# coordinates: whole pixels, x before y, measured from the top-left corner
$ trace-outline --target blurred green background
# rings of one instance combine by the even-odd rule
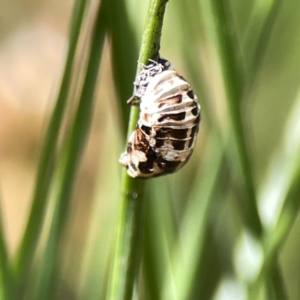
[[[270,252],[275,249],[257,299],[300,299],[299,223],[297,210],[300,200],[299,166],[300,143],[300,96],[299,92],[300,64],[300,2],[296,0],[286,1],[273,0],[241,1],[235,0],[219,1],[225,9],[225,27],[211,4],[209,0],[180,1],[170,0],[167,6],[162,37],[161,55],[171,61],[173,65],[191,84],[199,99],[202,109],[201,127],[194,153],[189,163],[179,173],[146,181],[146,208],[143,244],[144,248],[140,274],[135,287],[135,296],[139,299],[247,299],[248,287],[255,283],[260,266],[269,253],[265,254],[251,227],[251,214],[243,206],[248,195],[232,126],[232,114],[226,90],[229,82],[233,82],[239,92],[238,104],[246,146],[252,171],[255,193],[268,245],[268,235],[282,234],[277,247],[270,243]],[[72,199],[59,245],[59,264],[50,272],[56,279],[45,299],[105,299],[110,267],[114,246],[114,235],[119,204],[121,169],[118,159],[125,146],[129,109],[124,103],[131,96],[148,1],[127,0],[123,1],[110,1],[106,13],[105,37],[90,129],[86,138],[78,175],[73,183]],[[67,51],[73,1],[18,0],[2,2],[0,13],[0,175],[2,220],[7,247],[12,264],[27,224],[43,141],[58,92]],[[98,1],[88,2],[73,71],[71,90],[59,142],[62,152],[75,108],[78,91],[82,84]],[[56,188],[54,184],[30,274],[30,282],[26,299],[35,299],[30,292],[43,276],[43,270],[38,271],[49,232],[55,201]],[[272,290],[277,296],[270,296],[268,283],[277,271],[281,276],[279,280],[280,291]],[[237,80],[224,70],[224,60],[235,66]],[[224,49],[218,38],[225,33]]]

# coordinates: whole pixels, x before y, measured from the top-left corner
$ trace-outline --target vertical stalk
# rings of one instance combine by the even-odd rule
[[[139,259],[141,251],[141,236],[143,228],[143,213],[144,201],[143,197],[144,181],[139,179],[135,179],[128,176],[124,168],[122,175],[122,186],[121,205],[117,235],[117,239],[111,280],[110,283],[108,299],[132,299],[133,288],[139,265]],[[168,0],[151,0],[146,21],[139,58],[139,63],[147,64],[149,59],[155,59],[159,56],[160,42],[165,8]],[[138,107],[132,107],[131,110],[128,129],[128,137],[135,128],[138,119],[139,111]],[[142,66],[139,64],[137,70],[138,73]]]
[[[72,75],[74,60],[86,6],[86,1],[81,0],[77,0],[74,5],[72,20],[70,26],[69,48],[59,92],[56,103],[46,134],[41,154],[31,209],[28,222],[17,254],[15,266],[16,279],[19,283],[23,280],[26,281],[28,273],[32,265],[32,262],[38,242],[41,229],[43,225],[53,173],[55,153],[59,134],[64,115],[67,102]]]
[[[213,12],[218,21],[217,34],[220,58],[221,58],[222,69],[230,117],[231,124],[235,141],[238,151],[238,157],[241,167],[246,192],[243,203],[243,212],[246,223],[255,236],[260,238],[262,234],[262,226],[256,203],[256,194],[254,186],[252,166],[245,136],[240,104],[243,96],[245,84],[241,67],[238,62],[234,47],[234,38],[230,26],[230,19],[229,21],[226,14],[228,9],[226,1],[222,0],[212,0],[211,4]]]
[[[7,244],[5,236],[4,223],[2,219],[2,215],[3,217],[1,206],[0,209],[0,287],[1,285],[0,292],[0,299],[4,298],[5,299],[11,299],[13,292],[14,287],[13,283],[12,273],[9,254],[7,247]],[[0,199],[1,201],[1,196]]]
[[[106,25],[107,0],[103,0],[100,4],[93,29],[86,71],[78,105],[70,132],[62,154],[62,158],[57,170],[59,180],[55,197],[55,206],[53,216],[51,222],[48,238],[42,258],[40,272],[36,282],[36,286],[30,299],[53,299],[54,290],[52,284],[57,279],[54,272],[59,266],[59,257],[60,253],[59,248],[68,217],[68,213],[70,209],[72,193],[74,189],[74,184],[89,131],[92,118],[96,90],[99,70],[106,31]]]

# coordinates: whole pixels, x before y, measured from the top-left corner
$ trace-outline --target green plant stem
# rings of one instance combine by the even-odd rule
[[[207,234],[209,225],[209,217],[214,205],[219,198],[214,196],[215,191],[217,191],[221,181],[224,182],[224,178],[222,170],[224,170],[224,149],[218,134],[215,130],[211,130],[209,136],[203,156],[206,157],[214,157],[204,162],[196,177],[195,181],[204,183],[200,185],[194,184],[187,201],[190,205],[187,208],[184,214],[180,225],[181,235],[181,243],[176,246],[172,254],[173,268],[173,273],[164,284],[163,289],[163,299],[172,299],[172,295],[176,294],[176,299],[190,299],[194,298],[190,294],[193,289],[195,278],[200,279],[196,276],[197,270],[204,270],[202,260],[205,247],[209,247],[205,242],[205,238]],[[208,276],[204,271],[202,281],[205,282],[204,276]],[[182,245],[189,245],[189,247],[182,249]],[[177,293],[172,293],[174,289]]]
[[[130,106],[123,100],[129,98],[132,91],[132,79],[135,74],[136,70],[135,64],[138,53],[138,48],[135,36],[131,25],[126,7],[126,0],[109,0],[109,25],[111,40],[111,49],[114,83],[116,92],[118,96],[118,103],[121,108],[123,122],[121,128],[124,137],[126,136],[128,123],[129,122]]]
[[[280,267],[278,261],[278,257],[276,258],[277,264],[274,262],[275,267],[273,267],[273,268],[270,275],[272,276],[272,280],[268,283],[268,294],[267,298],[277,300],[288,299],[288,296],[286,288],[284,283],[284,279],[280,271]]]
[[[262,244],[265,256],[270,257],[270,261],[274,262],[274,255],[278,253],[272,249],[269,244],[265,245],[265,238],[263,234],[263,230],[256,202],[256,194],[254,186],[252,169],[250,157],[245,137],[240,103],[243,97],[246,87],[244,76],[236,55],[234,45],[234,35],[230,30],[231,21],[227,16],[229,8],[227,0],[212,0],[211,2],[215,15],[218,20],[218,27],[217,32],[219,43],[219,51],[221,59],[223,75],[225,85],[232,129],[233,129],[235,141],[238,149],[238,154],[246,189],[246,196],[243,202],[244,206],[242,210],[244,218],[248,227]],[[277,6],[274,5],[269,20],[263,29],[259,40],[259,44],[256,52],[265,51],[263,38],[270,30],[270,25],[273,21],[272,17],[276,14],[279,2]],[[264,275],[269,266],[265,259],[261,273],[255,284],[250,287],[250,294],[257,296],[256,292],[260,289],[257,287],[263,284],[262,278],[266,278]],[[274,278],[270,276],[271,283],[268,285],[273,284]],[[255,72],[257,71],[254,66],[252,71]],[[277,269],[273,271],[279,272]],[[250,79],[250,84],[252,83]]]
[[[243,215],[249,228],[256,237],[261,237],[262,233],[262,226],[256,203],[256,196],[253,179],[253,175],[251,163],[245,137],[240,104],[243,96],[244,86],[243,74],[237,59],[234,47],[235,41],[230,27],[230,22],[227,17],[226,5],[228,4],[223,0],[212,0],[211,3],[214,14],[218,21],[218,26],[216,31],[219,45],[219,52],[221,60],[223,76],[227,98],[231,124],[235,141],[238,151],[238,158],[241,166],[246,192],[243,201]]]
[[[269,12],[264,22],[256,44],[255,51],[251,62],[248,86],[253,86],[253,84],[261,67],[263,61],[265,57],[266,52],[272,33],[273,28],[282,4],[284,2],[281,0],[274,0],[270,7]]]
[[[14,285],[13,284],[13,279],[11,267],[6,242],[4,230],[4,225],[2,219],[2,211],[0,207],[0,280],[1,284],[0,291],[0,300],[2,295],[4,299],[11,299],[13,292]]]
[[[79,102],[64,153],[62,163],[59,170],[59,181],[55,199],[56,200],[54,213],[47,242],[40,269],[41,273],[35,290],[34,295],[31,299],[53,299],[53,292],[51,285],[55,279],[55,267],[58,266],[59,252],[59,246],[64,230],[70,208],[71,197],[75,179],[81,159],[82,154],[89,131],[92,116],[99,69],[101,60],[107,22],[106,17],[107,9],[106,11],[107,0],[103,0],[100,5],[95,22],[92,35],[89,55],[86,72]]]
[[[253,300],[257,299],[258,294],[260,289],[263,285],[268,276],[271,276],[273,269],[277,264],[277,259],[280,248],[284,243],[292,226],[298,215],[300,207],[299,195],[300,191],[299,183],[300,179],[300,167],[298,167],[294,175],[291,186],[287,194],[283,207],[279,216],[278,221],[275,227],[269,232],[265,234],[263,246],[264,246],[264,259],[259,273],[255,281],[252,285],[250,289],[250,294],[248,299]],[[300,166],[300,159],[296,163],[297,166]],[[298,156],[299,158],[300,152]]]
[[[261,201],[280,201],[273,198],[274,185],[278,192],[282,197],[280,205],[281,208],[278,218],[276,218],[277,213],[274,214],[274,218],[278,220],[275,228],[266,232],[263,245],[265,250],[265,258],[258,275],[250,290],[251,299],[255,299],[256,294],[260,287],[267,278],[274,277],[274,266],[278,265],[277,259],[279,255],[280,246],[282,246],[298,215],[300,202],[299,201],[300,188],[299,184],[300,178],[300,143],[298,138],[300,126],[299,117],[300,110],[299,93],[291,110],[291,113],[289,117],[282,143],[276,151],[274,156],[270,162],[270,169],[268,172],[261,197]],[[273,289],[278,299],[287,299],[280,296],[286,294],[283,285],[279,285],[276,281],[269,286],[276,286],[276,289]],[[286,178],[285,182],[281,182],[282,178]],[[278,289],[283,288],[281,291]]]
[[[144,203],[143,194],[144,180],[134,179],[128,176],[126,170],[123,170],[122,177],[122,188],[121,204],[117,236],[117,240],[111,280],[108,293],[109,293],[108,299],[132,299],[134,282],[136,278],[139,265],[139,259],[141,251],[141,234],[143,229],[142,218]],[[160,43],[163,21],[167,0],[152,0],[150,4],[146,21],[139,58],[140,63],[147,64],[149,59],[156,59],[159,55]],[[131,108],[128,130],[128,137],[135,128],[139,114],[139,110],[136,106]],[[137,73],[142,67],[139,63]]]
[[[26,280],[28,272],[32,265],[32,261],[34,256],[45,215],[45,210],[47,206],[49,193],[53,171],[55,152],[57,146],[57,142],[63,118],[68,97],[76,49],[78,41],[86,4],[85,0],[79,0],[75,2],[70,29],[70,40],[65,68],[56,104],[45,137],[40,159],[39,166],[29,219],[17,254],[15,270],[16,272],[17,282],[24,280]]]

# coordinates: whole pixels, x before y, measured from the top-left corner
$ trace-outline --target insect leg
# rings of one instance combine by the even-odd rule
[[[139,106],[140,104],[140,98],[135,96],[134,94],[132,97],[131,97],[127,100],[127,104],[135,106]]]

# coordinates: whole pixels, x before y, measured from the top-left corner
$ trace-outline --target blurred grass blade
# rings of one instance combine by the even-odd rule
[[[58,168],[59,174],[57,178],[59,179],[56,195],[54,213],[45,250],[43,254],[36,286],[32,299],[52,299],[53,293],[51,290],[51,284],[53,283],[54,269],[58,267],[59,251],[59,245],[66,223],[72,194],[72,190],[80,162],[82,152],[84,148],[87,136],[89,132],[90,124],[92,118],[94,98],[96,89],[98,75],[105,35],[107,21],[106,17],[107,13],[107,0],[101,2],[93,31],[87,67],[79,103],[73,123],[63,153],[61,164]]]
[[[146,299],[161,299],[160,295],[163,288],[164,280],[165,277],[169,278],[172,277],[171,254],[172,248],[177,237],[178,230],[178,226],[174,210],[172,206],[173,200],[170,191],[171,187],[170,182],[167,177],[152,180],[147,187],[147,199],[145,219],[145,235],[143,241],[143,278],[145,282],[145,291],[143,296]]]
[[[116,158],[119,154],[120,145],[122,141],[119,140],[120,135],[113,135],[110,133],[115,132],[117,125],[114,118],[109,118],[108,123],[106,126],[104,136],[102,136],[103,140],[111,142],[101,144],[102,151],[100,155],[99,164],[100,168],[97,183],[97,190],[91,211],[87,241],[84,251],[84,258],[81,266],[80,279],[81,284],[80,289],[79,299],[97,300],[104,299],[107,291],[108,272],[111,259],[113,241],[114,237],[112,233],[108,228],[113,228],[118,204],[116,199],[118,199],[120,187],[119,176],[120,166]],[[118,147],[111,147],[111,145],[118,145]]]
[[[203,68],[199,53],[203,49],[200,47],[191,47],[191,44],[187,42],[187,35],[189,38],[189,40],[196,44],[201,44],[205,42],[204,37],[204,30],[201,25],[202,25],[201,14],[201,8],[199,2],[196,1],[191,5],[181,1],[175,2],[174,3],[176,15],[175,19],[178,20],[180,19],[185,20],[198,20],[198,22],[191,21],[184,24],[181,29],[178,33],[178,43],[181,47],[182,55],[189,76],[192,82],[200,103],[203,108],[203,102],[206,108],[210,106],[208,92],[207,85],[207,80]],[[206,123],[207,121],[209,125],[213,125],[213,117],[208,109],[205,112]],[[203,44],[202,47],[206,47]]]
[[[279,14],[281,6],[283,2],[282,0],[273,0],[269,7],[265,17],[264,16],[262,27],[260,28],[258,37],[256,42],[253,42],[253,36],[247,38],[251,39],[247,44],[247,40],[245,43],[246,44],[254,45],[253,56],[249,61],[247,66],[248,72],[247,76],[249,76],[247,85],[251,87],[254,81],[257,77],[258,72],[262,66],[262,62],[265,57],[266,52],[272,33],[273,28]],[[254,9],[254,14],[256,10],[260,15],[261,7],[261,0],[257,0]],[[253,21],[251,25],[253,26],[257,26],[253,16]],[[248,33],[252,32],[249,28]],[[263,5],[269,5],[264,3]]]
[[[283,140],[281,145],[274,154],[270,162],[269,167],[259,194],[260,202],[260,209],[263,221],[267,229],[272,229],[276,225],[283,206],[287,199],[289,191],[293,189],[292,185],[299,171],[300,143],[299,135],[300,129],[300,94],[299,92],[294,106],[291,111],[291,114],[288,120],[288,123],[285,128]]]
[[[259,238],[262,234],[262,227],[256,204],[256,195],[253,177],[252,167],[244,131],[244,125],[242,120],[242,116],[240,104],[243,96],[244,78],[242,71],[237,59],[237,51],[234,36],[228,27],[231,23],[230,18],[230,14],[228,15],[229,5],[227,1],[223,0],[212,0],[211,3],[213,14],[212,18],[216,18],[218,21],[218,27],[216,27],[216,33],[218,40],[218,50],[220,57],[227,100],[229,111],[230,119],[234,136],[238,151],[238,159],[241,166],[242,174],[244,181],[245,189],[243,203],[248,216],[247,221],[250,230]]]
[[[218,27],[216,27],[216,32],[218,40],[218,48],[221,61],[224,82],[231,124],[233,130],[235,141],[238,151],[238,156],[242,171],[245,187],[243,207],[244,214],[243,215],[248,227],[257,238],[261,239],[263,231],[262,230],[262,226],[256,202],[256,194],[253,177],[252,167],[244,131],[244,123],[242,119],[242,113],[240,104],[245,92],[246,87],[245,76],[243,73],[238,60],[239,49],[236,38],[230,27],[232,23],[230,9],[230,4],[227,0],[216,1],[211,1],[212,10],[218,21]]]
[[[122,119],[121,128],[122,128],[124,137],[126,136],[127,124],[128,126],[130,107],[126,101],[132,95],[133,83],[136,70],[136,65],[138,54],[136,39],[129,20],[126,5],[128,5],[126,1],[120,0],[111,0],[108,5],[109,19],[110,23],[109,25],[112,42],[112,56],[113,72],[115,85],[115,89],[117,93],[122,115],[121,114]]]
[[[223,161],[223,148],[213,132],[212,131],[203,157],[211,157],[211,161],[206,161],[204,167],[200,170],[190,195],[188,202],[190,204],[185,212],[181,226],[181,238],[179,244],[174,249],[171,260],[173,264],[173,268],[174,272],[172,277],[167,277],[162,292],[162,299],[172,299],[176,294],[176,299],[180,300],[189,299],[196,272],[199,266],[196,261],[201,259],[204,248],[204,240],[208,225],[209,210],[213,201],[211,197],[214,191]]]
[[[300,94],[298,94],[297,100],[292,110],[290,118],[285,130],[284,139],[282,145],[276,152],[270,163],[270,167],[260,194],[261,204],[262,218],[267,229],[265,239],[264,237],[265,257],[260,272],[250,291],[251,299],[255,299],[260,288],[263,284],[266,278],[272,276],[273,266],[277,264],[278,251],[283,244],[298,214],[300,204],[299,200],[300,188],[300,141],[299,137],[300,125]]]
[[[47,206],[50,187],[53,173],[56,147],[59,134],[65,110],[69,92],[76,49],[78,41],[85,9],[87,1],[83,0],[77,0],[74,5],[70,29],[69,47],[62,80],[56,104],[47,130],[45,134],[45,138],[41,153],[38,171],[33,198],[29,219],[17,254],[16,267],[16,275],[18,281],[26,280],[29,269],[31,268],[33,259],[39,238],[40,232],[42,228],[45,215],[45,210]]]
[[[272,280],[270,280],[268,287],[268,299],[280,300],[284,299],[288,299],[288,296],[286,288],[284,283],[284,279],[280,271],[280,267],[278,262],[278,258],[275,260],[277,261],[277,265],[273,268],[272,267],[272,271],[270,275],[272,276]]]
[[[13,291],[15,287],[14,286],[12,273],[9,256],[5,236],[4,224],[2,218],[2,210],[0,206],[0,283],[1,281],[0,288],[0,299],[12,299]]]

